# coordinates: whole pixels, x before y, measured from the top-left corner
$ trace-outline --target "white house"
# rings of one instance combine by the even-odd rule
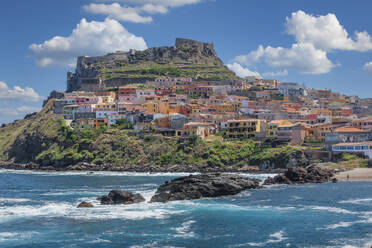
[[[96,119],[104,119],[108,118],[108,115],[118,114],[118,111],[107,110],[105,111],[96,111]]]
[[[340,143],[332,145],[332,152],[339,153],[343,152],[344,153],[361,153],[371,159],[372,157],[372,141],[369,141],[365,142],[345,143]]]

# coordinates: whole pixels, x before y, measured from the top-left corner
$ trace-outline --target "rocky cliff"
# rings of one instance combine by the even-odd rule
[[[168,47],[164,46],[150,48],[143,51],[139,51],[131,50],[127,52],[120,51],[102,56],[90,57],[83,56],[78,58],[75,73],[69,71],[67,75],[67,91],[78,90],[84,82],[97,84],[101,87],[108,87],[128,84],[129,83],[143,82],[149,79],[165,76],[184,76],[191,77],[195,79],[225,80],[237,78],[234,73],[224,66],[222,61],[217,56],[213,43],[206,43],[185,39],[177,38],[174,46]]]

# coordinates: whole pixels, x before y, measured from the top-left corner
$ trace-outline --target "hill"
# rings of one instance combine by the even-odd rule
[[[72,91],[80,89],[85,84],[92,84],[102,88],[118,86],[133,83],[142,83],[148,80],[152,80],[158,77],[174,76],[179,77],[189,77],[200,81],[207,80],[211,81],[231,80],[238,79],[234,72],[230,71],[217,56],[212,43],[204,43],[186,39],[176,38],[175,46],[167,47],[155,47],[140,51],[131,50],[127,52],[120,51],[102,56],[90,57],[83,56],[78,58],[75,73],[69,71],[67,75],[67,91]]]
[[[303,152],[300,148],[288,146],[277,148],[258,147],[252,140],[230,141],[202,141],[195,136],[185,140],[177,137],[165,137],[161,135],[149,134],[142,138],[129,135],[130,130],[120,127],[78,130],[68,127],[63,118],[53,113],[53,98],[44,107],[41,111],[26,118],[6,125],[0,128],[0,161],[15,163],[37,163],[37,168],[60,169],[71,169],[75,164],[88,163],[96,169],[112,169],[144,171],[196,171],[200,170],[209,171],[240,170],[245,168],[249,165],[275,166],[275,168],[284,168],[293,163],[299,164],[307,164]]]

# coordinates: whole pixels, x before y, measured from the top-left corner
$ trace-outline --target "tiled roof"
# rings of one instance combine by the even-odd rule
[[[358,128],[348,127],[343,127],[335,129],[335,132],[365,132],[365,131]]]

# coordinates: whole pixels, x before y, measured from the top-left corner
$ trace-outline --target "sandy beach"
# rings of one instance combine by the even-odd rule
[[[372,181],[372,168],[357,168],[359,169],[354,169],[349,171],[341,172],[337,174],[336,173],[336,178],[340,181]],[[349,178],[346,177],[349,175]]]

